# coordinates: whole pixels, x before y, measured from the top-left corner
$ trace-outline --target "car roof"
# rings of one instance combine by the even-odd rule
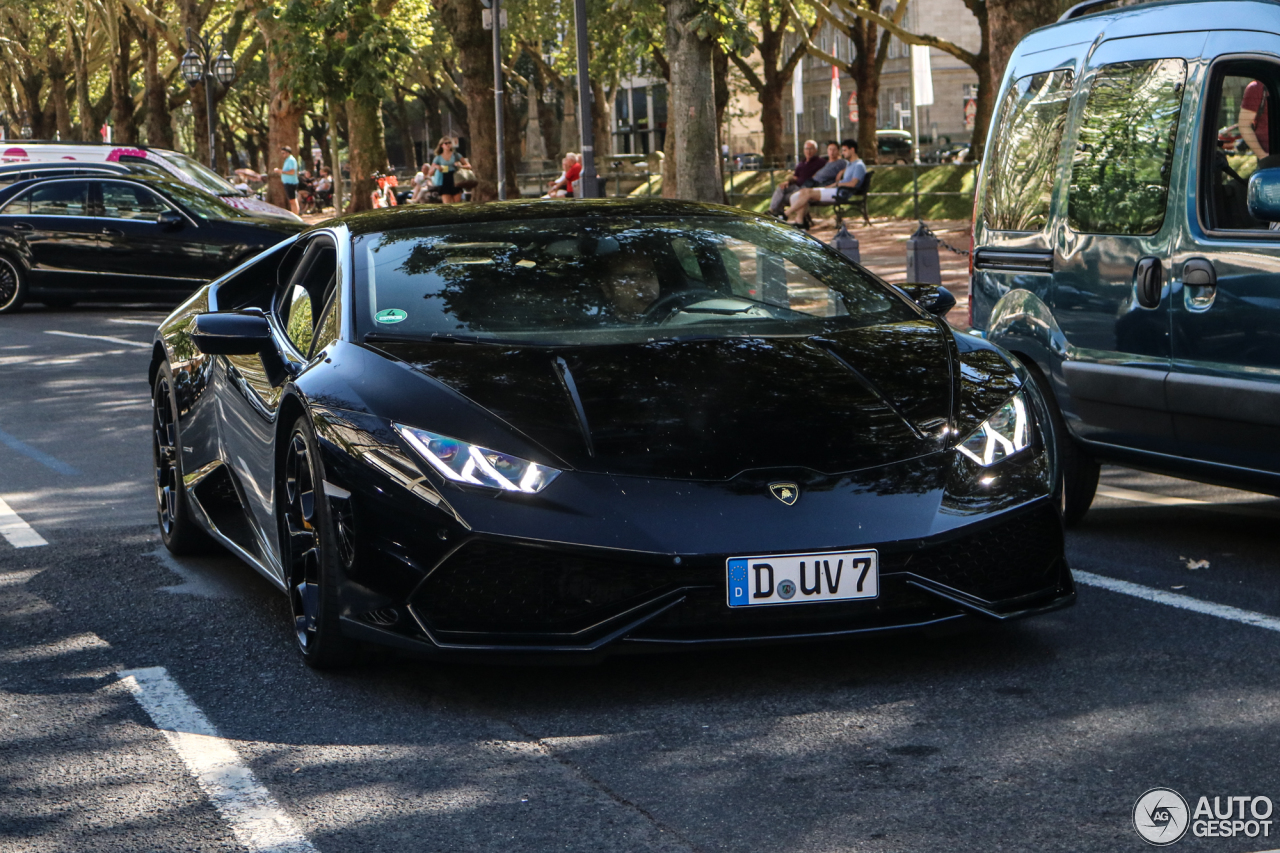
[[[29,171],[69,171],[84,170],[115,174],[126,174],[130,172],[130,167],[120,163],[104,161],[100,162],[88,161],[36,161],[34,162],[0,164],[0,174],[8,174]]]
[[[1067,19],[1070,9],[1057,23],[1032,31],[1020,43],[1017,53],[1026,54],[1075,43],[1088,43],[1108,39],[1170,33],[1193,32],[1222,29],[1224,21],[1247,22],[1247,29],[1280,33],[1280,3],[1275,0],[1155,0],[1148,2],[1101,11],[1082,9],[1079,17]]]
[[[0,201],[4,201],[32,186],[48,182],[79,179],[90,180],[104,180],[131,182],[162,190],[173,188],[189,189],[186,185],[177,180],[130,172],[128,173],[113,173],[106,175],[51,175],[26,179],[16,182],[0,191]]]
[[[671,216],[676,217],[695,216],[747,220],[760,219],[774,221],[742,209],[721,205],[657,198],[621,198],[617,199],[529,199],[498,202],[451,204],[445,205],[429,204],[376,210],[353,214],[320,223],[317,228],[345,225],[353,235],[358,235],[413,228],[541,219],[579,219],[586,223],[597,217]]]

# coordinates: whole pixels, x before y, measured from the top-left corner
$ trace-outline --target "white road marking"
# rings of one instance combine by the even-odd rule
[[[1196,499],[1164,496],[1145,492],[1103,485],[1098,485],[1096,494],[1116,499],[1134,502],[1170,506],[1195,505],[1203,505],[1211,502]]]
[[[1280,632],[1280,618],[1221,604],[1203,601],[1192,597],[1083,571],[1072,570],[1073,577],[1079,584],[1100,588],[1157,603],[1273,631]]]
[[[130,325],[145,326],[154,329],[159,326],[160,321],[117,318],[110,318],[106,321],[112,323]]]
[[[4,500],[0,497],[0,533],[13,547],[18,548],[44,546],[49,543],[14,511]]]
[[[36,576],[42,570],[27,570],[15,572],[0,573],[0,588],[25,584]]]
[[[181,758],[201,788],[227,822],[239,842],[251,853],[318,853],[298,826],[258,781],[233,747],[219,735],[209,720],[161,666],[123,671],[117,673]]]
[[[45,330],[45,334],[75,338],[105,341],[140,348],[151,348],[152,344],[139,342],[111,336],[97,335],[51,330]]]

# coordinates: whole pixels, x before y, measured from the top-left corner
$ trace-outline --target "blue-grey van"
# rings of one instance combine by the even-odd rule
[[[1005,71],[975,199],[973,272],[970,285],[970,322],[975,330],[1019,356],[1049,392],[1064,460],[1063,507],[1068,524],[1082,518],[1095,494],[1099,462],[1107,461],[1190,479],[1280,494],[1280,231],[1274,223],[1280,219],[1280,2],[1217,0],[1210,2],[1153,2],[1105,12],[1078,7],[1057,24],[1030,33],[1018,46]]]

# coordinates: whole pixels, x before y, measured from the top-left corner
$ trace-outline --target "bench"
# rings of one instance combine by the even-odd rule
[[[849,200],[842,203],[837,202],[829,205],[810,205],[815,206],[832,207],[835,215],[835,224],[837,228],[842,224],[848,208],[860,208],[865,225],[870,225],[868,206],[868,196],[875,170],[868,170],[863,180]]]

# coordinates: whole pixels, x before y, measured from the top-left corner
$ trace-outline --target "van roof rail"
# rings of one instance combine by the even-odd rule
[[[1059,23],[1081,17],[1089,13],[1098,7],[1112,3],[1119,2],[1124,6],[1140,5],[1145,2],[1151,2],[1151,0],[1138,0],[1138,2],[1125,2],[1125,0],[1084,0],[1069,8],[1058,20]]]

